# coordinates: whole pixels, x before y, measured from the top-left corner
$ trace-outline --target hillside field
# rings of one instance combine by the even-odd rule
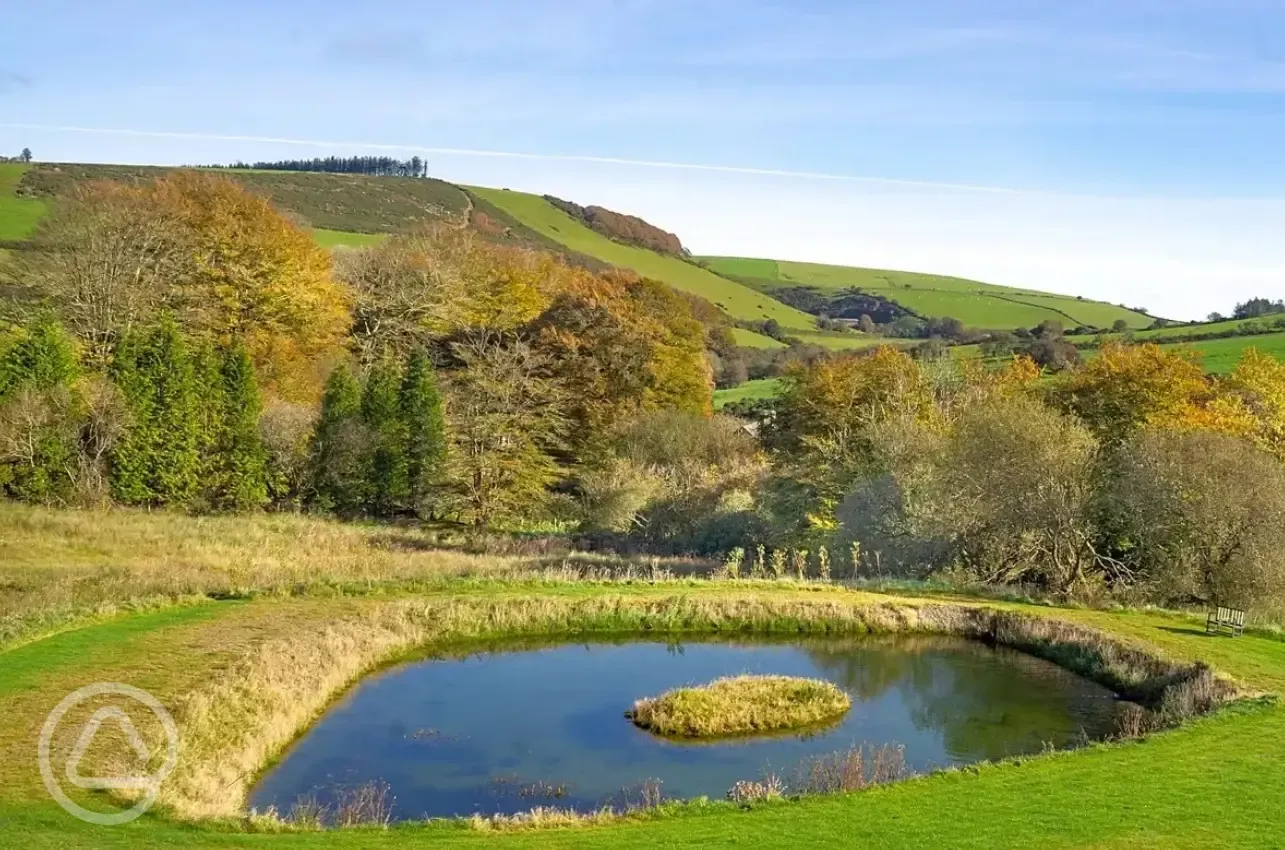
[[[763,291],[785,286],[811,286],[823,291],[835,292],[854,287],[870,294],[892,300],[925,317],[954,317],[970,327],[992,329],[1032,327],[1048,318],[1067,324],[1109,328],[1117,319],[1124,319],[1131,328],[1145,328],[1153,322],[1152,316],[1105,303],[951,277],[908,272],[737,257],[702,257],[710,268]]]
[[[46,204],[39,199],[17,196],[16,189],[31,166],[19,163],[0,163],[0,242],[22,240],[28,237],[47,210]]]
[[[774,397],[779,393],[780,378],[763,378],[748,381],[737,386],[724,389],[719,389],[714,392],[714,406],[716,410],[721,409],[729,404],[744,401],[755,401]]]
[[[716,274],[685,260],[613,241],[586,226],[539,196],[501,189],[466,187],[473,193],[528,227],[574,251],[664,282],[675,288],[701,297],[715,304],[734,319],[753,322],[774,319],[791,335],[826,347],[851,348],[872,344],[872,340],[856,333],[825,333],[816,330],[814,317],[781,303],[747,286]]]

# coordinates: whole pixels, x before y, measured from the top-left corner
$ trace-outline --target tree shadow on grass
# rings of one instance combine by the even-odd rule
[[[1191,627],[1159,626],[1158,629],[1164,631],[1176,634],[1188,636],[1193,636],[1205,638],[1230,637],[1230,635],[1211,633],[1202,627]]]

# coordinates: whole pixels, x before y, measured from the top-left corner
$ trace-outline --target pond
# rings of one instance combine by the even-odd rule
[[[467,656],[430,659],[391,668],[360,683],[320,719],[259,782],[248,803],[261,811],[272,805],[284,814],[302,797],[329,804],[345,790],[373,782],[388,784],[395,819],[517,812],[544,805],[587,810],[621,801],[621,791],[658,778],[664,798],[722,797],[736,781],[759,779],[768,770],[787,778],[801,761],[863,744],[902,744],[908,768],[918,771],[1036,752],[1110,734],[1120,705],[1112,692],[1053,664],[1013,650],[960,639],[906,636],[776,640],[755,638],[669,642],[643,639],[536,647],[494,646]],[[852,708],[839,724],[801,734],[696,743],[669,741],[637,728],[623,716],[635,699],[744,672],[815,677],[831,681],[852,695]]]

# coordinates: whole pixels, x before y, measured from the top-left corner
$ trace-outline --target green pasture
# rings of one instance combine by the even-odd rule
[[[1110,304],[1024,289],[1007,287],[954,277],[910,272],[748,258],[720,257],[702,257],[703,261],[718,273],[731,276],[761,290],[777,286],[804,285],[834,291],[855,287],[874,295],[894,300],[916,313],[932,317],[953,316],[971,327],[998,329],[1033,326],[1048,318],[1070,325],[1109,327],[1118,319],[1123,319],[1133,328],[1144,328],[1153,321],[1151,317]]]
[[[27,238],[47,211],[47,205],[41,199],[18,196],[16,190],[24,175],[32,166],[22,163],[0,163],[0,241],[11,240],[15,241]]]
[[[744,285],[715,274],[690,262],[610,240],[555,207],[539,196],[499,189],[468,187],[469,191],[479,196],[528,227],[574,251],[664,282],[677,289],[697,295],[717,305],[735,319],[746,321],[777,320],[787,332],[816,329],[814,317],[785,305]]]
[[[755,401],[774,397],[779,393],[780,378],[765,378],[748,381],[734,387],[716,390],[714,394],[714,409],[720,409],[729,404],[744,401]]]
[[[376,234],[349,232],[314,228],[312,232],[314,239],[320,246],[332,249],[338,247],[360,248],[378,244],[387,238],[387,234]]]

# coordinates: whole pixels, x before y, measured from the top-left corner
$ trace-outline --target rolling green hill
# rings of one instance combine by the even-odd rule
[[[845,348],[873,344],[879,340],[854,333],[827,333],[816,330],[814,317],[786,305],[748,286],[719,275],[683,259],[616,242],[591,229],[539,196],[501,189],[468,187],[469,191],[527,227],[571,250],[667,283],[677,289],[697,295],[715,304],[736,320],[755,322],[775,319],[789,335],[820,345]],[[738,334],[741,344],[755,343],[748,334]]]
[[[1057,320],[1068,326],[1110,327],[1116,320],[1123,319],[1132,328],[1144,328],[1152,323],[1152,317],[1136,311],[1100,302],[1030,290],[1007,287],[959,278],[908,272],[736,257],[703,257],[703,261],[713,270],[764,292],[790,286],[810,286],[822,291],[833,293],[852,288],[892,301],[924,317],[954,317],[970,327],[989,329],[1005,329],[1034,326],[1047,319]]]

